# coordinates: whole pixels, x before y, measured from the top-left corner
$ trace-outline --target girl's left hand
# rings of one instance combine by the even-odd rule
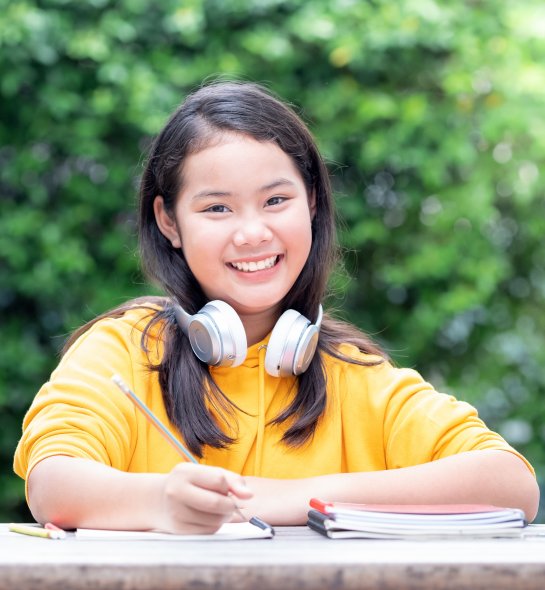
[[[239,501],[239,506],[247,517],[256,516],[273,525],[304,525],[307,521],[307,516],[310,497],[319,496],[319,492],[314,489],[314,478],[293,480],[264,478],[245,475],[244,479],[247,485],[254,493],[253,497],[247,500]]]

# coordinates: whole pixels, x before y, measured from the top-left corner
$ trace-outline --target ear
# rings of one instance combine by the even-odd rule
[[[157,225],[162,234],[169,240],[174,248],[181,248],[181,240],[174,216],[173,216],[166,210],[162,196],[156,196],[153,204],[155,217]]]

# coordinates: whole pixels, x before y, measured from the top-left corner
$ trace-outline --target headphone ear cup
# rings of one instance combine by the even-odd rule
[[[304,337],[311,322],[295,310],[289,309],[281,315],[272,332],[269,341],[265,358],[265,369],[271,376],[283,377],[301,374],[307,368],[312,356],[308,360],[304,369],[300,370],[300,362],[301,356],[305,357],[306,348],[305,343],[308,339]]]
[[[318,344],[320,328],[313,324],[308,325],[300,339],[293,361],[293,375],[299,375],[305,372],[308,368],[314,356]]]
[[[187,334],[195,355],[202,361],[213,366],[235,367],[239,365],[245,360],[247,351],[247,341],[245,332],[242,322],[233,308],[225,302],[218,300],[209,302],[196,314],[190,317],[187,329]]]

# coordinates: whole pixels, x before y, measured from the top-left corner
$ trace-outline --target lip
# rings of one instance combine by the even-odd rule
[[[257,262],[273,257],[278,257],[279,262],[283,255],[279,253],[267,253],[253,256],[246,256],[242,258],[226,261],[228,265],[236,263],[251,262]]]

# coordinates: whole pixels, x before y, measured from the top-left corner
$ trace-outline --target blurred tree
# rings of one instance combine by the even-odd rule
[[[437,386],[477,405],[485,419],[527,455],[542,474],[545,467],[544,347],[545,249],[540,245],[545,226],[544,178],[539,174],[545,158],[545,136],[542,109],[545,80],[545,8],[535,0],[524,2],[405,0],[395,3],[384,0],[163,0],[0,0],[0,326],[3,349],[0,361],[0,520],[24,519],[23,484],[11,472],[11,460],[25,409],[56,363],[58,349],[69,332],[84,321],[132,296],[151,292],[140,276],[135,250],[135,189],[145,146],[189,90],[217,74],[263,82],[296,105],[313,130],[334,174],[347,267],[352,280],[340,271],[332,283],[331,304],[382,342],[399,364],[415,366]]]

